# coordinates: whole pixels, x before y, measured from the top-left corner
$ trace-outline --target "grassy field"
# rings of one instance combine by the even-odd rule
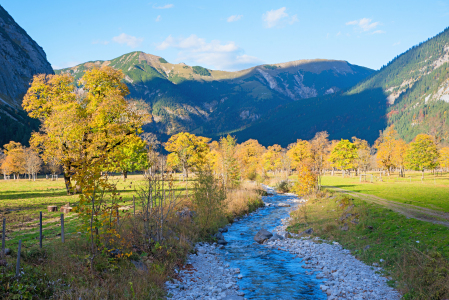
[[[443,226],[408,218],[402,215],[376,204],[366,202],[356,198],[352,199],[346,196],[330,191],[311,199],[307,204],[292,214],[293,220],[290,224],[290,231],[299,232],[312,227],[315,235],[328,240],[337,241],[352,252],[356,257],[368,264],[378,264],[386,270],[386,275],[391,277],[390,284],[404,293],[404,299],[446,299],[449,294],[449,229]],[[339,182],[350,182],[350,178]],[[342,216],[349,217],[342,220]],[[334,183],[339,183],[335,178]]]
[[[371,184],[371,172],[367,177],[368,182],[360,182],[360,177],[346,177],[344,178],[340,175],[331,176],[327,175],[322,178],[322,186],[332,186],[352,191],[373,195],[390,200],[414,205],[440,211],[449,212],[449,173],[445,173],[441,175],[435,176],[429,173],[426,173],[423,181],[421,181],[421,173],[417,172],[407,173],[405,178],[401,178],[396,174],[392,174],[390,177],[386,176],[382,176],[383,181],[379,181],[379,173],[372,173],[374,178]]]
[[[36,181],[20,180],[0,181],[0,217],[6,219],[6,247],[11,249],[11,254],[0,258],[0,299],[163,299],[165,294],[164,285],[168,278],[175,276],[174,269],[182,266],[187,253],[191,250],[193,244],[199,240],[213,240],[211,234],[237,217],[250,212],[262,205],[260,187],[251,183],[244,183],[236,189],[228,190],[224,198],[217,194],[211,199],[198,189],[193,192],[194,183],[201,184],[201,181],[191,177],[187,182],[174,178],[175,193],[181,194],[188,190],[191,198],[181,197],[182,202],[174,208],[164,221],[164,237],[159,241],[155,242],[155,225],[158,221],[157,216],[151,216],[149,222],[150,239],[144,236],[144,223],[147,219],[141,214],[120,219],[120,227],[116,227],[118,235],[108,229],[99,236],[102,240],[97,243],[97,249],[93,252],[86,230],[80,229],[81,222],[76,213],[65,213],[65,243],[61,242],[60,212],[48,213],[47,205],[56,205],[60,207],[68,203],[75,206],[80,198],[76,195],[66,196],[63,180],[53,181],[42,179]],[[143,176],[134,175],[128,177],[125,183],[120,177],[109,178],[117,181],[117,185],[122,201],[119,205],[132,213],[133,195],[136,195],[136,213],[141,209],[136,190],[144,184]],[[22,240],[20,279],[15,276],[15,265],[18,254],[18,240]],[[39,248],[39,231],[38,220],[40,211],[43,211],[43,249]],[[196,211],[195,218],[181,217],[175,212],[186,207]],[[219,214],[210,214],[209,205],[217,205],[218,201],[223,201]],[[140,270],[135,267],[136,261],[149,271]],[[121,251],[127,255],[114,254],[109,250]]]
[[[40,179],[34,181],[30,181],[26,179],[14,180],[0,180],[0,219],[6,218],[6,241],[7,247],[15,247],[21,238],[22,244],[25,249],[38,243],[39,231],[39,212],[42,211],[43,219],[43,227],[44,243],[52,242],[55,239],[60,239],[60,218],[61,212],[47,212],[47,206],[51,205],[55,205],[59,208],[66,204],[75,205],[79,199],[79,195],[67,195],[63,179],[55,181]],[[122,198],[121,206],[126,207],[132,207],[133,201],[133,195],[136,195],[135,189],[143,182],[143,175],[130,175],[126,181],[117,176],[112,179],[117,181],[117,186]],[[67,237],[78,232],[78,227],[79,223],[75,213],[69,213],[64,216],[65,226],[64,231]],[[185,191],[185,183],[177,179],[175,180],[177,189],[180,193]],[[140,210],[140,204],[136,200],[136,211]],[[189,178],[188,186],[192,186],[193,180]]]

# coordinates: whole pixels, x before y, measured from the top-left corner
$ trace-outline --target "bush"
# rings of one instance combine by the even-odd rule
[[[276,191],[280,193],[286,193],[290,191],[292,187],[290,182],[287,180],[282,180],[284,181],[280,181],[275,187]]]
[[[160,63],[169,63],[163,58],[159,58]]]
[[[225,189],[213,175],[211,171],[200,171],[194,187],[194,192],[192,196],[192,200],[196,213],[197,211],[196,221],[199,227],[200,235],[206,237],[216,232],[219,228],[227,223],[224,213],[224,201],[226,198],[226,193]]]
[[[205,68],[200,66],[193,66],[192,68],[194,73],[202,76],[211,76],[211,74],[208,69]]]

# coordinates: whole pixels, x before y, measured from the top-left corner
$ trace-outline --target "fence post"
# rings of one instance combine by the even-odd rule
[[[119,211],[117,206],[116,210],[117,220],[117,227],[119,227]]]
[[[65,242],[64,235],[64,214],[61,214],[61,238],[63,243]]]
[[[40,211],[39,221],[40,219],[39,226],[39,245],[41,249],[42,247],[42,237],[43,239],[42,234],[42,211]]]
[[[22,241],[20,240],[19,240],[17,256],[16,271],[16,277],[18,277],[20,272],[20,261],[21,245]]]
[[[3,222],[2,235],[2,256],[5,255],[5,243],[6,227],[6,218],[3,218]]]
[[[135,197],[133,194],[133,211],[135,217]]]

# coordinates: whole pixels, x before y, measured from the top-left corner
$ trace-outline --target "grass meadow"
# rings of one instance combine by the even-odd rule
[[[363,177],[360,183],[360,176],[347,177],[343,178],[340,174],[332,176],[328,175],[322,177],[322,186],[332,186],[351,191],[374,195],[385,199],[418,206],[440,211],[449,212],[449,173],[445,173],[436,175],[426,173],[422,182],[420,172],[412,172],[406,173],[406,178],[399,177],[397,173],[389,176],[382,176],[382,181],[379,180],[379,172],[375,173],[370,173],[366,176],[367,182]],[[371,175],[373,175],[373,182],[371,182]]]
[[[28,179],[10,180],[0,180],[0,219],[6,218],[6,247],[16,247],[20,238],[22,241],[22,248],[26,249],[34,246],[38,244],[39,232],[39,212],[42,211],[44,244],[60,239],[60,218],[61,212],[59,211],[61,207],[68,204],[73,207],[79,200],[79,195],[67,195],[63,179],[61,178],[55,181],[40,178],[35,181],[29,181]],[[143,181],[143,175],[129,175],[125,182],[120,176],[114,176],[110,179],[117,182],[117,187],[122,199],[121,206],[132,212],[133,200],[133,195],[136,196],[135,190]],[[76,213],[67,213],[64,217],[64,230],[66,240],[70,235],[79,233],[79,223]],[[186,186],[190,190],[193,185],[193,179],[189,177],[189,181],[184,182],[176,178],[175,182],[176,189],[180,192],[185,192]],[[47,207],[51,205],[58,206],[58,212],[48,212]],[[140,206],[139,201],[135,200],[136,211],[140,211]]]

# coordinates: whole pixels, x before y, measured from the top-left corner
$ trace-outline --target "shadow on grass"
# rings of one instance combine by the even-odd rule
[[[38,198],[48,198],[66,196],[70,196],[72,195],[66,195],[68,194],[64,191],[58,192],[41,192],[39,193],[35,192],[11,191],[8,191],[4,192],[0,192],[0,201],[3,200],[15,200]],[[76,196],[75,194],[71,196]]]

